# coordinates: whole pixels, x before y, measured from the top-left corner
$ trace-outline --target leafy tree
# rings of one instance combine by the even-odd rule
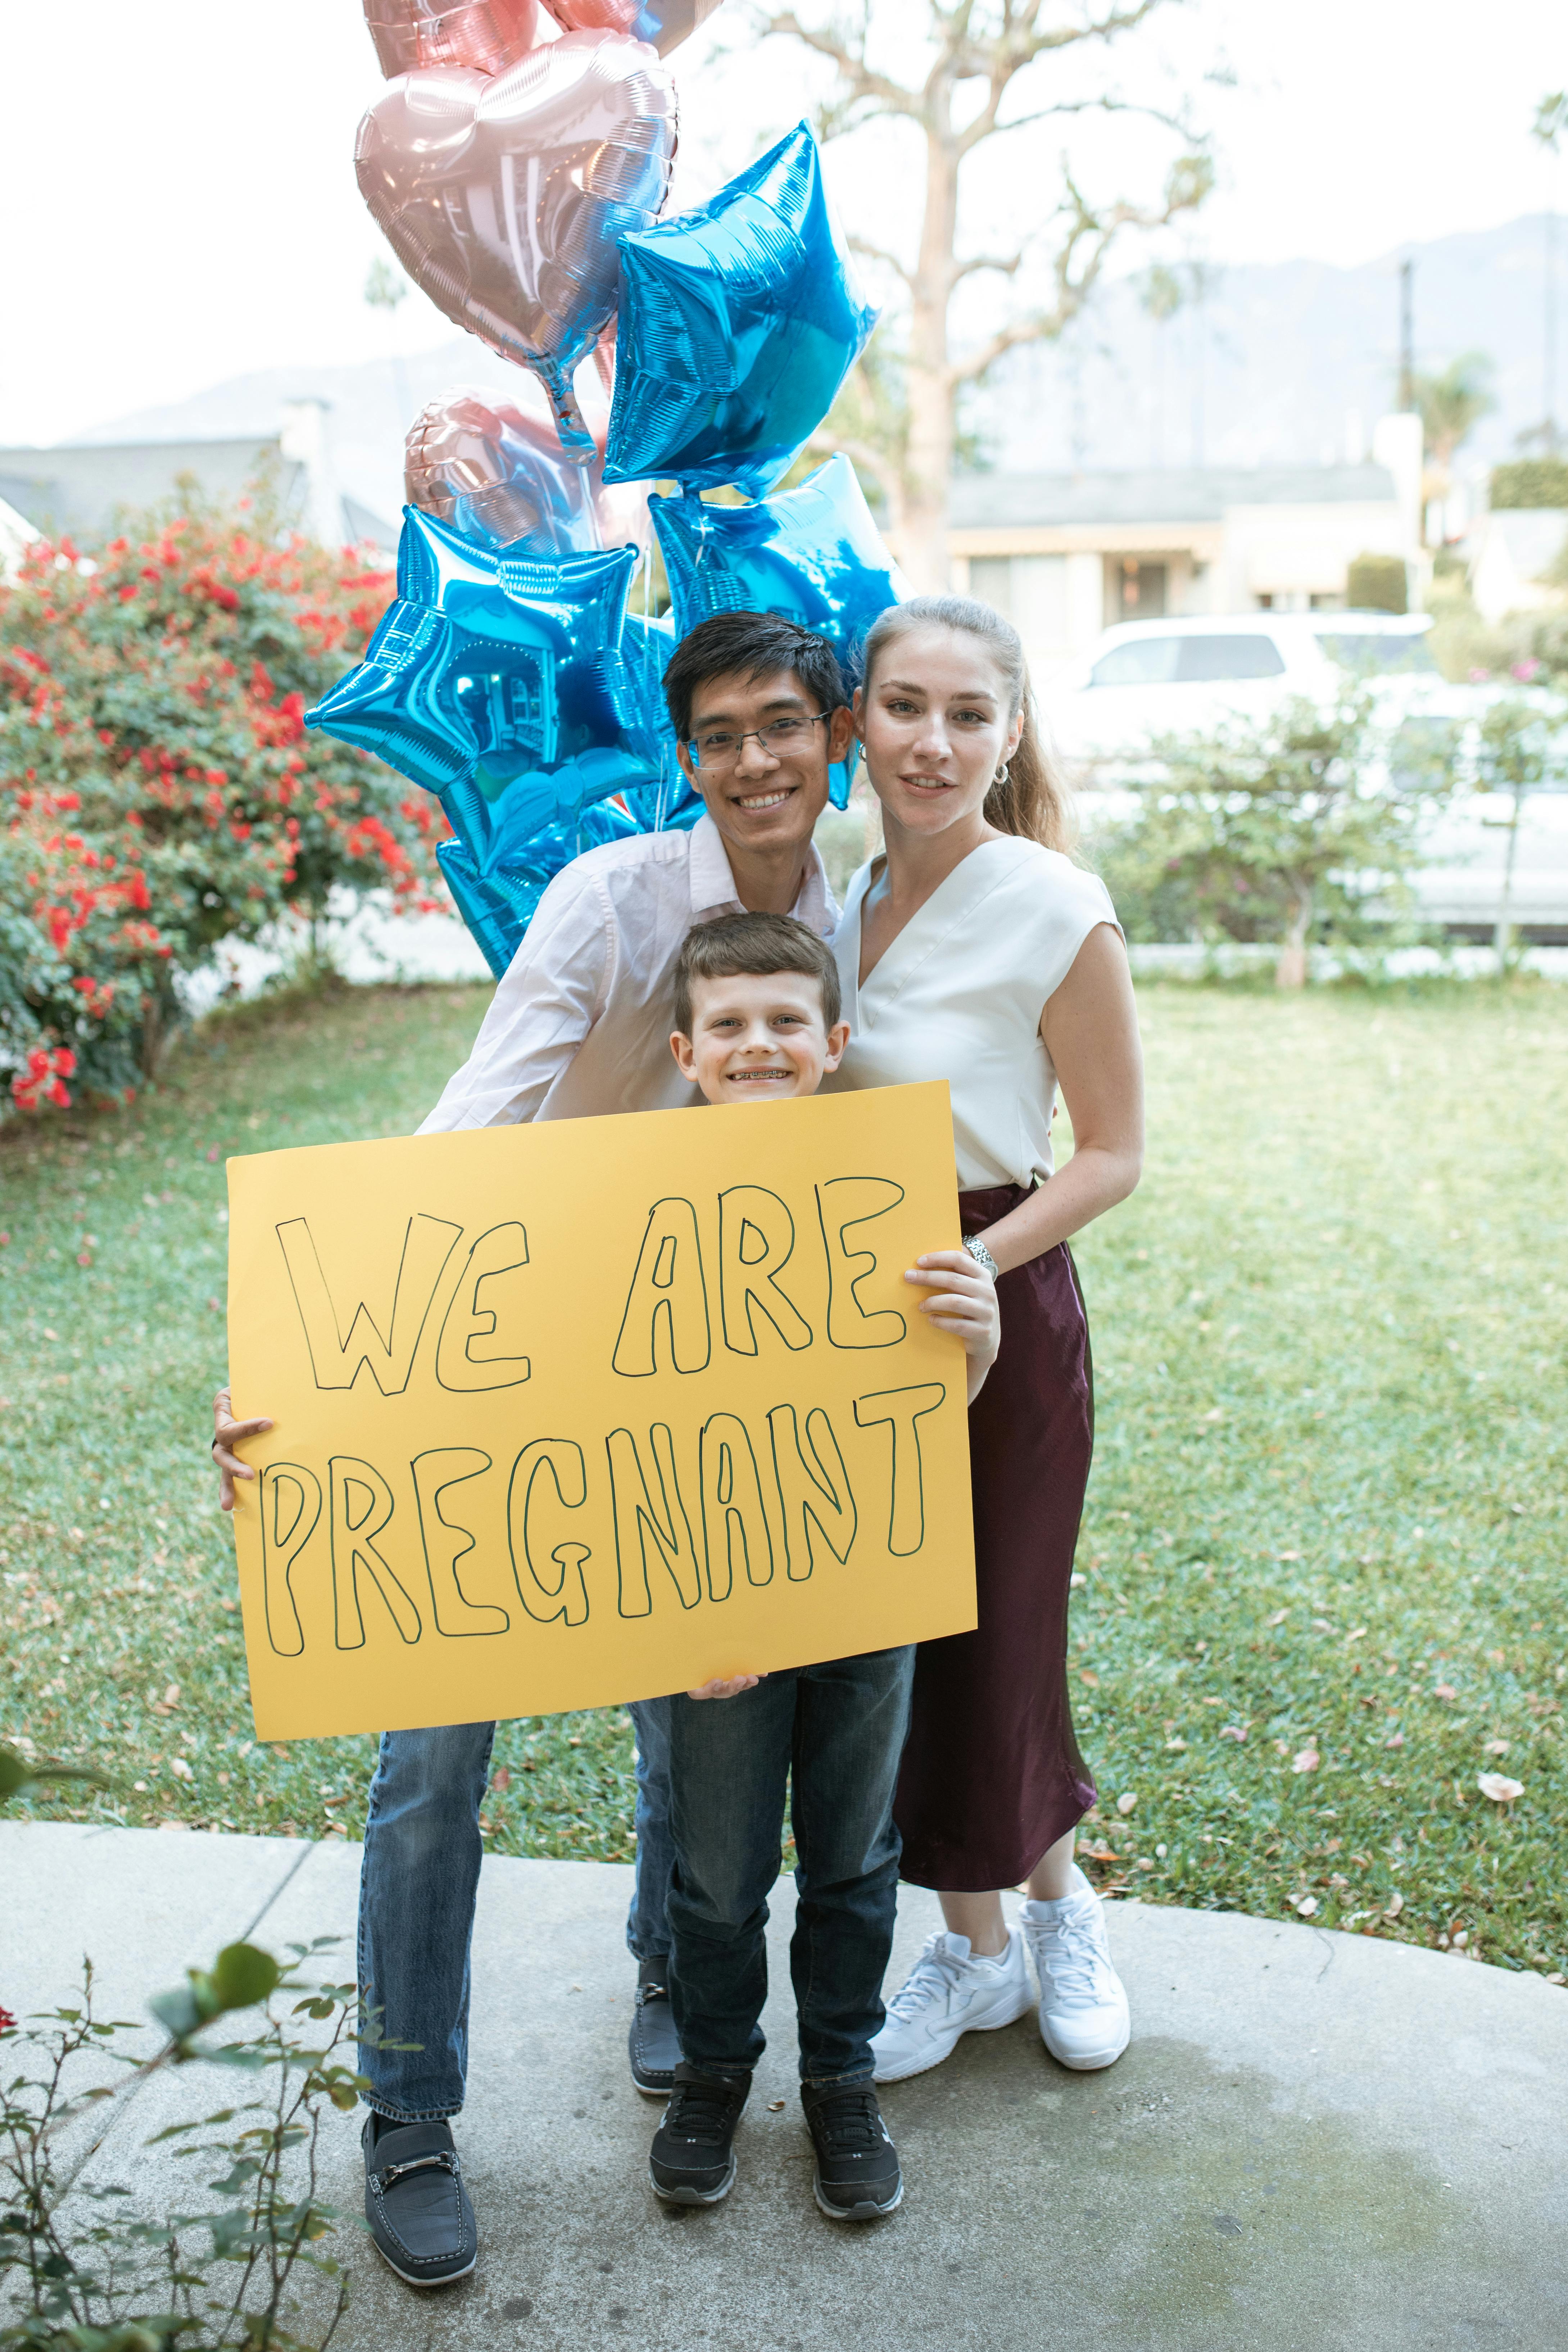
[[[1494,467],[1490,478],[1490,505],[1495,509],[1568,508],[1568,459],[1548,456],[1508,461]]]
[[[204,965],[224,939],[253,939],[287,913],[320,920],[336,887],[387,891],[395,907],[411,911],[447,905],[433,849],[447,829],[435,803],[368,757],[303,728],[303,711],[362,650],[391,593],[391,575],[360,553],[278,539],[250,513],[198,512],[142,518],[86,560],[70,542],[33,544],[13,585],[0,589],[0,1071],[16,1108],[64,1107],[75,1087],[108,1098],[150,1076],[181,1013],[180,976]]]
[[[817,114],[823,139],[850,135],[879,121],[900,125],[920,145],[923,196],[903,247],[856,238],[857,248],[890,273],[903,298],[899,362],[857,372],[820,438],[823,446],[845,449],[879,496],[908,570],[923,588],[947,582],[947,490],[958,444],[961,397],[1014,347],[1059,337],[1085,306],[1112,250],[1129,233],[1161,229],[1199,205],[1212,186],[1212,166],[1198,134],[1185,119],[1131,102],[1107,87],[1088,95],[1067,80],[1073,54],[1130,40],[1167,0],[1110,0],[1052,13],[1044,0],[926,0],[920,31],[890,0],[863,0],[857,9],[805,21],[793,7],[760,13],[762,35],[790,37],[835,68],[835,87]],[[1142,114],[1160,134],[1165,158],[1161,193],[1142,200],[1092,194],[1065,153],[1058,161],[1055,199],[1043,184],[1044,128],[1088,112]],[[1033,135],[1016,146],[1016,239],[1006,251],[960,255],[963,168],[988,142]],[[952,313],[960,290],[983,273],[1026,286],[1038,268],[1047,289],[968,350],[956,350]],[[895,64],[919,52],[925,72],[900,79]]]
[[[1504,797],[1511,803],[1509,816],[1498,822],[1506,833],[1503,880],[1493,940],[1500,969],[1506,971],[1513,952],[1512,898],[1518,842],[1525,807],[1531,795],[1544,789],[1562,789],[1568,781],[1568,706],[1542,690],[1531,696],[1513,695],[1489,706],[1479,730],[1474,781],[1479,791]],[[1541,665],[1526,661],[1519,666],[1514,675],[1526,684],[1538,673]]]
[[[1422,822],[1453,790],[1447,766],[1385,740],[1370,693],[1357,689],[1329,709],[1299,698],[1255,726],[1232,721],[1205,734],[1158,737],[1150,746],[1159,780],[1144,787],[1142,811],[1099,844],[1097,860],[1121,910],[1161,926],[1158,935],[1278,942],[1280,951],[1275,977],[1281,986],[1300,986],[1306,977],[1308,944],[1316,940],[1363,938],[1382,922],[1422,859]]]
[[[1413,396],[1422,420],[1426,446],[1435,472],[1446,481],[1454,456],[1481,416],[1496,407],[1489,382],[1494,365],[1487,354],[1473,351],[1462,354],[1439,373],[1416,373],[1412,381]]]

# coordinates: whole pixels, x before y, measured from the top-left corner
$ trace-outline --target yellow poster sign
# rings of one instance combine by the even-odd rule
[[[280,1151],[230,1160],[230,1378],[237,1416],[270,1415],[274,1429],[246,1449],[259,1478],[241,1487],[235,1525],[257,1734],[275,1739],[437,1725],[605,1705],[962,1631],[975,1624],[963,1350],[956,1339],[931,1329],[902,1275],[920,1252],[959,1244],[947,1087],[921,1085],[779,1104],[742,1115],[679,1110]]]

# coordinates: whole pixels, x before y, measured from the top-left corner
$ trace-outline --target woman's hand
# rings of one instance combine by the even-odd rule
[[[963,1341],[968,1359],[968,1401],[972,1403],[998,1352],[1000,1339],[999,1309],[994,1278],[964,1250],[925,1253],[905,1275],[906,1281],[924,1286],[932,1294],[921,1302],[920,1309],[935,1328],[952,1333]]]
[[[731,1698],[755,1687],[763,1677],[753,1674],[743,1674],[729,1677],[715,1677],[700,1687],[689,1689],[686,1695],[693,1701]]]
[[[235,1446],[271,1429],[274,1423],[265,1417],[237,1422],[232,1416],[231,1392],[225,1387],[216,1393],[214,1405],[215,1431],[212,1451],[219,1479],[219,1504],[224,1512],[232,1511],[236,1499],[234,1481],[237,1477],[252,1481],[256,1472],[237,1458],[233,1450]]]

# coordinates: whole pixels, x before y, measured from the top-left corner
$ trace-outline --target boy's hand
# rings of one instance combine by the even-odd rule
[[[920,1311],[937,1328],[952,1333],[963,1340],[967,1354],[987,1367],[994,1360],[1000,1343],[999,1309],[994,1280],[967,1252],[960,1250],[923,1254],[904,1279],[930,1289],[933,1295],[921,1301]]]
[[[725,1699],[731,1698],[755,1687],[763,1677],[753,1674],[742,1674],[730,1677],[715,1677],[700,1687],[689,1689],[686,1694],[691,1700]]]
[[[272,1421],[262,1417],[239,1422],[233,1419],[231,1393],[226,1387],[216,1392],[214,1404],[215,1432],[212,1453],[219,1475],[219,1506],[226,1513],[233,1509],[236,1499],[234,1478],[254,1479],[256,1472],[237,1458],[232,1450],[236,1445],[273,1428]]]

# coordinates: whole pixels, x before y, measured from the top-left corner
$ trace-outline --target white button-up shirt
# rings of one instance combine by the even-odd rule
[[[419,1133],[441,1132],[531,1120],[686,1107],[701,1100],[698,1088],[682,1078],[668,1044],[673,1024],[673,971],[680,946],[692,924],[742,911],[720,831],[705,813],[692,828],[640,835],[588,851],[552,880],[490,1004],[468,1062],[454,1075]],[[826,940],[832,935],[839,917],[816,845],[809,845],[802,888],[791,912]]]

